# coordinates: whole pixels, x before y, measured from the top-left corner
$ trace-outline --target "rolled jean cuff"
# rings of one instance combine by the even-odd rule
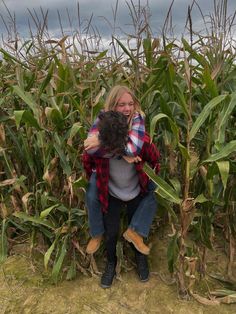
[[[97,233],[91,233],[90,231],[90,236],[93,238],[98,237],[103,235],[105,231]]]
[[[142,230],[143,231],[139,231],[138,228],[137,228],[133,226],[132,225],[131,223],[128,227],[129,228],[136,232],[137,233],[144,238],[147,238],[149,233],[150,232],[146,232],[146,233]]]

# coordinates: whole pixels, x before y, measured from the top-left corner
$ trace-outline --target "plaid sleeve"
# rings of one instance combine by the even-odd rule
[[[158,174],[160,170],[160,153],[155,144],[150,142],[150,138],[147,134],[145,137],[145,148],[143,151],[142,149],[143,155],[142,157],[143,161],[147,161],[148,164],[155,170],[156,174]]]
[[[101,205],[101,210],[104,212],[106,212],[108,207],[108,197],[109,189],[108,185],[109,179],[109,160],[105,158],[96,158],[95,160],[96,164],[96,168],[97,182],[98,195]]]
[[[160,170],[160,153],[159,151],[153,143],[152,142],[149,146],[149,153],[148,151],[149,156],[149,160],[147,160],[147,161],[155,171],[156,174],[158,174]]]
[[[144,142],[145,130],[144,120],[141,114],[137,113],[135,113],[132,120],[131,130],[129,131],[128,142],[126,148],[126,155],[129,156],[135,157],[140,153]]]
[[[85,171],[87,178],[89,179],[92,173],[92,170],[95,169],[95,165],[93,157],[89,155],[85,150],[82,156],[82,159],[83,167]]]
[[[99,120],[98,116],[93,123],[89,131],[88,136],[88,137],[94,135],[98,132],[97,125]]]
[[[87,153],[92,156],[97,157],[101,157],[108,158],[110,157],[106,157],[106,151],[102,148],[99,146],[98,146],[86,151],[88,152]],[[88,137],[90,137],[97,134],[98,133],[98,129],[97,127],[99,119],[98,116],[93,123],[93,124],[90,129],[88,135]]]

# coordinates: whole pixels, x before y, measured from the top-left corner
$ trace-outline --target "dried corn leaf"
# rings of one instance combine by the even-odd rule
[[[209,299],[201,296],[195,293],[191,293],[192,296],[195,300],[204,305],[220,305],[220,303],[217,299],[213,298],[214,299]]]

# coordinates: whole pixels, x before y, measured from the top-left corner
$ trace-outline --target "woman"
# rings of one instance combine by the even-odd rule
[[[129,127],[128,138],[123,157],[127,162],[131,163],[140,161],[139,154],[143,145],[145,134],[145,130],[143,114],[139,103],[133,92],[128,87],[120,85],[115,85],[110,91],[106,99],[105,104],[104,111],[111,111],[120,112],[126,116]],[[100,212],[101,212],[99,200],[98,201],[96,190],[96,174],[94,173],[90,179],[89,188],[87,192],[87,203],[90,233],[92,237],[87,246],[86,251],[88,254],[92,254],[96,252],[100,246],[104,229],[102,218]],[[98,157],[109,158],[111,154],[105,154],[103,149],[100,144],[98,128],[99,118],[98,116],[90,130],[87,138],[84,143],[84,147],[88,154]],[[133,235],[137,240],[134,244],[142,253],[146,254],[149,252],[149,248],[144,244],[142,238],[135,235]]]
[[[150,142],[149,136],[145,134],[143,146],[141,151],[138,157],[140,161],[136,164],[130,163],[120,156],[122,150],[125,145],[127,134],[121,131],[127,129],[127,119],[123,113],[109,111],[104,113],[98,124],[100,143],[104,149],[112,154],[110,158],[102,158],[90,155],[85,151],[83,155],[83,164],[88,178],[92,177],[93,170],[96,170],[96,183],[97,189],[95,192],[89,187],[87,194],[88,207],[92,206],[90,200],[97,196],[97,203],[103,212],[99,211],[99,218],[104,229],[105,237],[105,244],[107,252],[107,262],[106,267],[101,279],[101,287],[106,288],[111,286],[114,277],[117,260],[116,253],[116,246],[119,234],[120,218],[120,209],[125,206],[127,214],[129,227],[123,235],[127,240],[135,244],[137,237],[147,236],[156,210],[156,202],[154,194],[154,188],[150,189],[151,183],[149,179],[142,169],[146,160],[158,173],[159,169],[159,153],[154,144]],[[135,255],[138,275],[141,281],[147,281],[149,277],[149,272],[147,258],[149,252],[140,253],[140,247],[135,250]],[[98,220],[93,217],[94,221]]]

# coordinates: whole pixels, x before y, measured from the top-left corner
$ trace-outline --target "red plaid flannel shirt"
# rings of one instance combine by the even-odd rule
[[[89,179],[93,171],[96,170],[98,196],[102,206],[102,211],[106,213],[108,206],[108,196],[109,190],[108,186],[109,178],[109,159],[107,158],[96,157],[88,154],[85,150],[82,157],[82,159],[84,168],[88,179]],[[142,159],[139,163],[135,163],[135,167],[138,174],[140,187],[141,188],[141,192],[143,195],[147,191],[147,187],[149,180],[149,178],[143,170],[143,166],[146,161],[155,171],[157,175],[160,169],[159,158],[160,160],[160,154],[158,150],[154,144],[150,142],[150,138],[148,134],[145,134],[144,143],[141,151],[139,155]]]

